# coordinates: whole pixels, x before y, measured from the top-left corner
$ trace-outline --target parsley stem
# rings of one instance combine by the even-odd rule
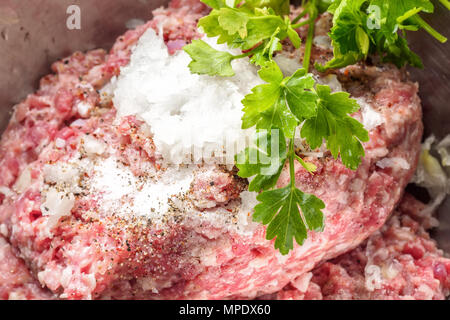
[[[450,2],[447,0],[439,0],[443,6],[444,5],[449,11],[450,9]]]
[[[303,17],[308,13],[308,9],[307,11],[306,9],[302,11],[297,17],[292,20],[292,24],[295,24]]]
[[[312,46],[315,28],[315,21],[317,17],[318,13],[318,11],[316,5],[316,0],[313,0],[311,4],[311,9],[309,23],[307,38],[305,45],[305,48],[303,60],[303,67],[308,73],[309,69],[310,61],[311,56]]]
[[[406,14],[401,17],[397,18],[397,22],[400,24],[406,20],[410,18],[418,13],[423,9],[421,8],[415,8],[417,9],[413,10],[410,11]]]
[[[309,24],[311,21],[311,19],[307,19],[309,20],[306,20],[296,24],[293,24],[292,27],[294,29],[296,29],[305,25]]]
[[[294,138],[291,138],[289,142],[289,160],[290,180],[290,185],[291,189],[295,189],[296,188],[295,181],[295,171],[294,160],[295,156],[294,143]]]
[[[249,56],[254,53],[253,52],[252,50],[250,51],[249,51],[240,55],[233,56],[232,59],[232,60],[244,58]]]
[[[418,15],[415,15],[413,18],[415,22],[417,22],[419,25],[421,27],[431,35],[435,38],[442,43],[444,43],[448,40],[447,39],[446,37],[442,35],[434,29]]]

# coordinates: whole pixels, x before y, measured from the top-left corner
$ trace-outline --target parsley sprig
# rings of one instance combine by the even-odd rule
[[[304,0],[302,6],[303,10],[298,16],[290,20],[290,0],[200,0],[212,8],[211,14],[199,20],[199,27],[209,37],[217,37],[217,43],[240,49],[242,53],[237,55],[215,49],[202,40],[196,40],[183,48],[193,60],[188,66],[193,73],[227,77],[235,75],[231,61],[248,57],[250,62],[260,68],[258,74],[265,83],[257,86],[242,100],[243,108],[242,129],[256,127],[253,145],[236,155],[236,166],[240,177],[250,178],[249,191],[259,192],[253,216],[254,221],[267,225],[266,236],[268,240],[275,239],[275,247],[284,255],[293,249],[293,239],[301,246],[307,237],[308,230],[321,231],[324,227],[324,202],[315,196],[304,192],[297,187],[295,169],[296,160],[308,173],[314,174],[317,166],[306,161],[295,152],[294,140],[296,131],[300,129],[300,134],[312,150],[325,145],[335,159],[339,158],[348,169],[356,170],[365,154],[362,143],[369,140],[368,133],[360,122],[349,116],[359,110],[359,104],[345,92],[332,92],[329,86],[317,84],[309,71],[315,23],[318,14],[327,10],[334,15],[330,35],[334,49],[334,58],[323,66],[315,65],[319,71],[342,67],[364,59],[371,53],[379,53],[384,60],[393,62],[400,66],[406,63],[420,66],[420,60],[407,46],[404,31],[423,28],[439,40],[446,40],[418,16],[418,12],[432,12],[433,8],[429,0]],[[303,26],[309,26],[304,46],[303,67],[286,78],[273,58],[276,53],[282,50],[282,41],[289,39],[295,48],[301,47],[301,39],[296,29]],[[287,166],[291,180],[287,186],[281,186],[279,179],[281,172]],[[375,22],[379,28],[369,28],[374,6],[378,6],[380,15]],[[448,0],[440,0],[444,5],[448,5]]]
[[[448,39],[434,29],[420,17],[418,13],[433,13],[434,7],[430,0],[397,0],[393,1],[383,0],[334,0],[327,10],[333,14],[333,26],[330,33],[335,57],[324,65],[315,65],[319,71],[344,67],[364,59],[370,54],[378,54],[384,62],[392,62],[400,68],[407,64],[416,67],[423,67],[421,60],[408,46],[406,31],[415,31],[423,29],[440,42],[446,42]],[[450,9],[449,0],[439,0],[446,8]]]

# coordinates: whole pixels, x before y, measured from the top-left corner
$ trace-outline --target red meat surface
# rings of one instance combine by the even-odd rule
[[[189,193],[184,201],[193,212],[180,214],[175,211],[163,229],[143,218],[135,216],[123,217],[102,207],[96,195],[82,188],[91,181],[92,171],[83,172],[73,210],[55,223],[42,209],[44,191],[54,183],[46,180],[46,168],[76,161],[102,161],[114,157],[142,180],[161,171],[156,150],[145,124],[133,117],[118,119],[111,98],[98,91],[129,62],[132,47],[147,28],[162,29],[169,49],[174,52],[192,39],[202,36],[197,33],[196,22],[208,10],[196,0],[176,0],[168,8],[155,11],[153,20],[120,37],[109,53],[99,50],[86,53],[76,53],[52,66],[53,74],[43,78],[39,90],[17,106],[0,143],[0,183],[3,200],[0,209],[0,223],[7,231],[8,239],[20,259],[24,260],[39,283],[63,299],[129,299],[133,298],[166,299],[194,298],[199,299],[252,298],[278,291],[322,262],[333,258],[358,246],[385,223],[401,197],[405,187],[416,167],[422,134],[421,109],[417,85],[408,81],[404,73],[392,66],[359,64],[336,72],[337,77],[353,97],[364,97],[385,119],[384,123],[370,131],[370,142],[365,144],[366,155],[357,171],[351,171],[329,155],[305,158],[317,165],[317,174],[311,175],[299,166],[295,169],[299,188],[320,197],[326,204],[324,232],[309,232],[307,241],[286,256],[281,256],[265,238],[265,228],[259,225],[246,235],[235,230],[240,225],[235,212],[244,206],[241,195],[248,183],[237,177],[234,171],[215,165],[199,166]],[[224,228],[195,220],[194,216],[200,210],[204,216],[220,212],[226,222]],[[105,147],[101,153],[93,155],[86,151],[88,137]],[[377,161],[401,157],[406,165],[378,167]],[[329,57],[331,52],[314,47],[314,58],[319,61]],[[80,101],[92,107],[87,114],[78,108]],[[283,171],[279,185],[288,183],[288,173]],[[134,199],[123,199],[124,204]],[[361,118],[359,111],[354,117]],[[326,32],[322,27],[317,32]]]
[[[16,257],[14,250],[4,238],[0,235],[0,300],[37,300],[44,299],[42,300],[52,299],[53,297],[50,291],[43,288],[31,274],[24,262]]]
[[[357,248],[328,262],[324,263],[309,273],[302,275],[277,294],[278,299],[382,299],[444,299],[450,293],[450,259],[443,257],[443,252],[436,247],[436,243],[430,237],[426,230],[430,217],[421,215],[424,205],[410,195],[406,195],[393,215],[383,227]]]

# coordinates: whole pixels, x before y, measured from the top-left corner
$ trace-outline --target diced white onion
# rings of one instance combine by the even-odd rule
[[[45,201],[41,205],[41,211],[43,216],[49,216],[48,227],[51,228],[57,224],[61,217],[67,216],[71,216],[71,211],[75,203],[75,196],[71,193],[60,192],[55,188],[50,188],[45,195]]]

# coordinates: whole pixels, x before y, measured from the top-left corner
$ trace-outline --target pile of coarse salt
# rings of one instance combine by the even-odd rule
[[[165,219],[171,218],[163,216],[173,209],[181,211],[182,207],[174,207],[179,203],[183,202],[193,180],[193,166],[183,167],[177,167],[171,166],[163,170],[154,177],[136,177],[129,168],[125,166],[113,156],[112,156],[95,165],[93,169],[93,175],[90,181],[90,194],[95,195],[101,202],[103,211],[108,212],[108,211],[125,217],[130,215],[144,217],[151,220],[153,224],[163,225]]]

